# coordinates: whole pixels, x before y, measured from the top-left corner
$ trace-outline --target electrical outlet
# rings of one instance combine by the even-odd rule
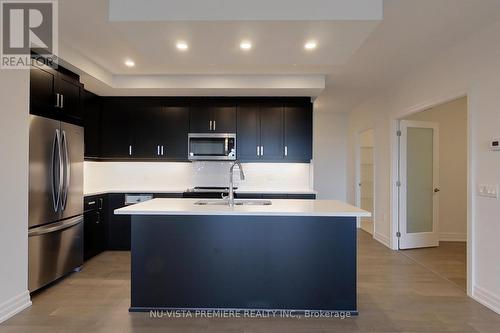
[[[498,199],[499,189],[499,184],[493,185],[480,184],[478,189],[479,191],[479,196],[484,197],[493,198]]]

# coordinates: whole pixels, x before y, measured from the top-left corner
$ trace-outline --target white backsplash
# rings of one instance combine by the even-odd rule
[[[151,162],[95,162],[85,161],[84,166],[84,193],[91,193],[105,191],[141,191],[148,192],[178,190],[182,190],[195,186],[229,186],[229,168],[232,162],[195,162],[191,163]],[[239,173],[235,167],[235,185],[241,189],[256,190],[276,190],[291,191],[310,190],[312,182],[312,165],[304,163],[243,163],[245,177],[244,181],[239,180]]]

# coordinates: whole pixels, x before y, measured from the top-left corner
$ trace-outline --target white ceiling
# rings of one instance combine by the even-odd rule
[[[500,20],[500,0],[384,0],[384,19],[362,46],[345,65],[327,74],[327,88],[321,94],[320,102],[328,105],[330,111],[339,112],[347,112],[381,90],[393,84],[396,80],[427,60],[437,57],[447,49],[459,42],[465,40],[494,22]]]
[[[383,5],[383,0],[271,0],[213,0],[209,1],[191,0],[148,0],[146,6],[144,1],[130,0],[109,0],[109,16],[112,21],[218,21],[225,20],[236,21],[247,20],[256,21],[269,20],[273,21],[280,20],[377,20],[382,19]]]
[[[389,84],[408,70],[500,18],[500,0],[385,0],[383,21],[356,21],[352,20],[330,21],[175,21],[155,21],[109,22],[108,17],[108,0],[59,0],[61,45],[61,55],[76,66],[85,69],[90,75],[83,75],[84,83],[94,91],[104,94],[174,94],[179,92],[163,88],[172,76],[193,75],[211,77],[274,76],[284,80],[289,75],[302,75],[303,82],[307,82],[311,75],[327,75],[327,87],[319,99],[332,105],[333,111],[347,111],[377,89]],[[239,50],[239,42],[243,39],[250,39],[255,46],[248,53]],[[310,39],[318,40],[318,48],[312,52],[304,51],[303,44]],[[188,52],[179,52],[174,44],[181,39],[190,43]],[[137,65],[128,69],[123,63],[126,58],[132,58]],[[210,89],[209,94],[232,93],[226,90]],[[253,89],[246,94],[267,94],[266,90]],[[187,85],[182,94],[200,94],[200,90],[190,92]],[[289,91],[289,95],[304,93],[308,89]],[[148,89],[140,89],[140,82],[148,82]],[[286,94],[285,90],[279,89],[269,94]],[[151,82],[162,82],[158,87],[151,86]],[[317,94],[321,90],[315,90],[312,95]]]
[[[90,58],[115,75],[214,74],[323,74],[330,71],[333,66],[343,65],[373,30],[379,21],[171,21],[152,21],[112,22],[108,20],[107,0],[65,0],[60,2],[60,39],[84,55]],[[318,41],[318,48],[313,51],[306,51],[303,46],[310,39]],[[185,52],[178,51],[175,45],[180,39],[189,43],[189,50]],[[250,40],[254,47],[248,51],[242,51],[239,46],[241,40]],[[124,65],[125,58],[132,58],[137,65],[133,68],[129,68]]]

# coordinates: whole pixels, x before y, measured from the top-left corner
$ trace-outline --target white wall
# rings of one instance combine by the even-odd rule
[[[390,132],[390,123],[385,114],[385,102],[382,97],[380,100],[374,100],[362,106],[364,112],[354,111],[349,115],[348,123],[347,146],[347,168],[346,175],[349,186],[347,188],[347,200],[354,205],[356,202],[356,145],[358,138],[359,132],[369,129],[373,129],[374,161],[375,166],[374,171],[375,188],[374,193],[374,216],[372,217],[374,222],[374,238],[389,246],[389,222],[390,202],[385,198],[390,188],[390,175],[387,167],[390,156],[390,140],[389,135],[382,135]]]
[[[0,156],[2,156],[0,178],[0,209],[2,213],[0,223],[0,322],[8,318],[31,304],[27,288],[28,250],[27,252],[28,206],[28,128],[29,72],[21,70],[0,70]]]
[[[141,191],[146,192],[183,191],[192,186],[229,186],[229,168],[232,162],[202,162],[184,163],[162,162],[84,162],[84,192],[88,194],[106,191]],[[244,182],[239,180],[239,173],[235,171],[235,185],[244,190],[281,191],[311,191],[310,170],[310,165],[306,163],[243,163],[245,178]]]
[[[330,100],[325,96],[321,96],[314,102],[313,121],[313,152],[314,188],[318,193],[318,199],[333,199],[346,201],[346,158],[347,114],[333,112],[333,106]]]
[[[375,131],[376,195],[376,206],[375,227],[379,235],[378,239],[395,247],[395,230],[391,230],[391,224],[388,218],[391,211],[391,188],[395,181],[391,172],[394,168],[391,152],[395,144],[395,136],[394,119],[403,117],[417,110],[421,110],[457,98],[464,94],[468,95],[470,145],[469,152],[472,162],[470,166],[471,187],[469,193],[471,206],[469,212],[473,227],[468,232],[469,260],[473,255],[472,279],[468,280],[468,291],[474,298],[500,313],[500,243],[497,238],[500,233],[500,200],[477,197],[476,184],[500,184],[500,154],[489,151],[488,142],[493,138],[500,137],[500,45],[497,40],[500,33],[500,21],[487,29],[408,72],[406,76],[395,82],[392,88],[364,103],[353,111],[349,119],[349,149],[348,170],[352,170],[353,162],[352,138],[356,132],[364,128],[373,127]],[[354,179],[352,173],[348,173],[349,199],[352,200],[354,191]]]
[[[466,241],[467,231],[467,114],[467,98],[465,97],[443,104],[442,104],[428,110],[411,115],[404,119],[435,122],[439,124],[439,236],[440,241]]]

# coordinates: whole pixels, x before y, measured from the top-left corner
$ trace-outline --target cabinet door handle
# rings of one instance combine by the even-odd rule
[[[216,128],[216,122],[214,119],[213,124],[213,129],[215,132]]]
[[[129,156],[132,156],[132,145],[129,145]]]
[[[261,146],[261,156],[264,156],[264,148],[265,147]]]
[[[64,95],[62,94],[61,93],[60,98],[61,103],[60,101],[60,107],[63,108],[64,108]]]
[[[164,153],[164,147],[162,144],[161,149],[161,154],[163,157]]]
[[[211,132],[212,130],[212,121],[209,122],[210,130]]]
[[[161,155],[160,154],[160,147],[158,144],[157,149],[157,156]]]
[[[288,151],[287,146],[285,146],[284,151],[284,155],[287,156],[288,155]]]
[[[257,156],[260,156],[260,146],[257,146]]]

